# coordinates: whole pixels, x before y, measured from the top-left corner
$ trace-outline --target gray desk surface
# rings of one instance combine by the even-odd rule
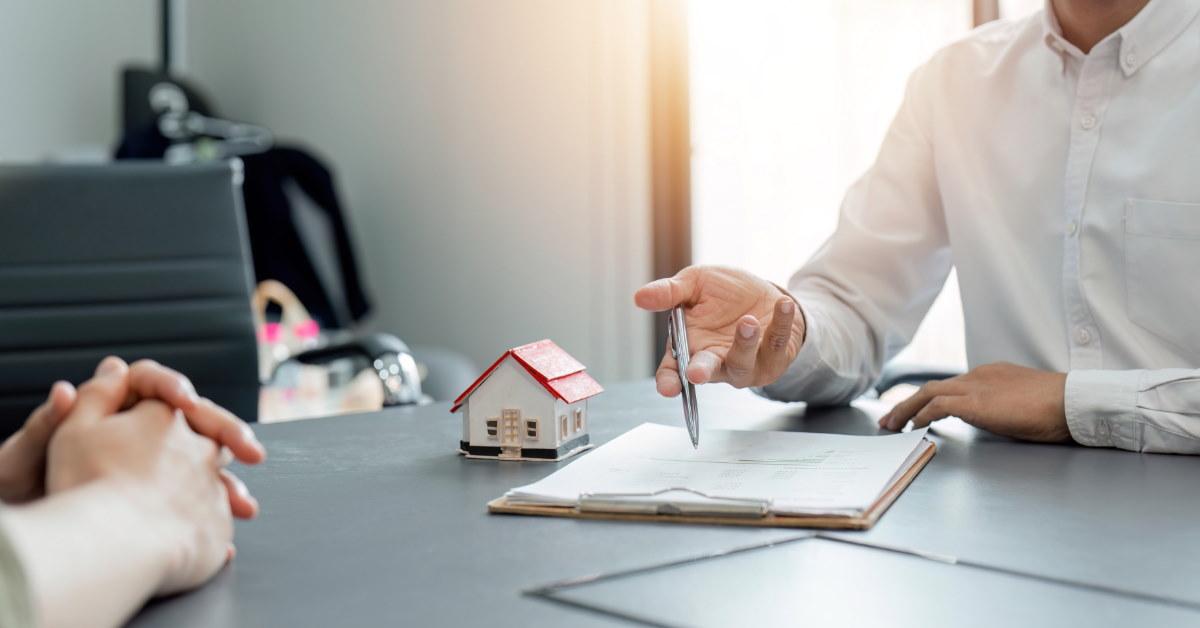
[[[556,464],[465,460],[455,453],[461,422],[443,405],[257,427],[271,455],[266,465],[241,472],[264,506],[259,520],[237,525],[238,559],[207,585],[194,593],[152,603],[133,621],[133,626],[542,625],[615,626],[623,621],[519,593],[561,579],[634,568],[797,536],[803,531],[603,522],[487,515],[484,503],[512,487],[533,481],[555,470]],[[978,561],[1005,568],[1200,604],[1200,488],[1200,458],[1142,454],[1068,446],[1023,444],[982,433],[959,423],[939,428],[939,453],[872,531],[841,536]],[[872,407],[819,410],[770,402],[724,387],[703,387],[700,402],[705,427],[876,434]],[[602,443],[644,421],[682,424],[678,400],[658,399],[649,381],[612,386],[590,406],[592,436]],[[950,578],[917,561],[897,567],[894,560],[858,551],[854,559],[912,576],[895,582],[890,594],[921,596],[930,604],[989,595],[987,576],[964,569]],[[1115,595],[1107,604],[1080,604],[1069,618],[1079,624],[1111,615],[1126,599]],[[970,623],[970,604],[958,603],[947,616],[954,625]],[[762,571],[768,563],[727,563],[731,583],[742,569]],[[817,616],[825,626],[856,621],[824,609]],[[878,578],[859,582],[862,601],[871,602]],[[894,616],[895,625],[925,624],[926,615]],[[832,561],[837,552],[806,552],[802,561]],[[1184,607],[1183,612],[1200,623],[1200,612]],[[931,591],[925,575],[941,584]],[[697,604],[721,604],[711,597]]]

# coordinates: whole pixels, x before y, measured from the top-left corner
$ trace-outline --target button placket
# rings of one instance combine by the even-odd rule
[[[1099,138],[1100,115],[1106,104],[1106,87],[1109,73],[1115,71],[1115,49],[1097,50],[1084,59],[1080,68],[1072,117],[1078,123],[1071,126],[1070,137],[1064,181],[1064,211],[1065,225],[1063,247],[1063,294],[1068,334],[1070,368],[1099,368],[1101,364],[1100,342],[1093,330],[1095,326],[1089,307],[1085,300],[1081,283],[1081,240],[1078,236],[1087,195],[1086,189]]]

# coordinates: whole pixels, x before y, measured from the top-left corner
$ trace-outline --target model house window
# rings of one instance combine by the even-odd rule
[[[582,431],[585,425],[584,422],[584,413],[582,408],[576,408],[574,415],[574,422],[576,431]]]
[[[498,432],[498,419],[488,419],[486,422],[486,427],[488,436],[492,439],[496,439]]]
[[[559,416],[560,424],[560,434],[564,436],[568,434],[568,419],[566,414]]]
[[[526,419],[526,435],[529,440],[536,440],[538,437],[538,424],[537,419]]]

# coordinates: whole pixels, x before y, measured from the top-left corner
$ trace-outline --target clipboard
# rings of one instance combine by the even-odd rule
[[[625,508],[616,500],[581,498],[582,505],[568,506],[537,505],[513,503],[503,496],[488,502],[487,507],[490,514],[561,517],[577,519],[677,523],[708,525],[728,525],[762,527],[838,529],[843,530],[865,530],[871,528],[915,478],[936,453],[936,446],[932,441],[923,440],[923,449],[910,466],[889,485],[869,508],[856,515],[782,515],[769,512],[769,505],[756,502],[747,508],[736,508],[722,514],[708,513],[702,514],[678,512],[642,512],[642,508]]]

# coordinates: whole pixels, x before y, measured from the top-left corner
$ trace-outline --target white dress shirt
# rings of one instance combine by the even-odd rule
[[[1134,19],[1085,54],[1064,39],[1050,8],[1024,19],[988,24],[941,51],[911,76],[903,104],[887,134],[874,166],[847,192],[836,232],[788,284],[808,323],[807,340],[785,376],[762,391],[770,397],[819,403],[844,403],[868,389],[883,365],[908,343],[951,270],[957,269],[965,318],[968,361],[973,366],[1002,361],[1067,373],[1064,408],[1072,437],[1081,444],[1144,451],[1200,453],[1200,151],[1200,0],[1152,0]]]

